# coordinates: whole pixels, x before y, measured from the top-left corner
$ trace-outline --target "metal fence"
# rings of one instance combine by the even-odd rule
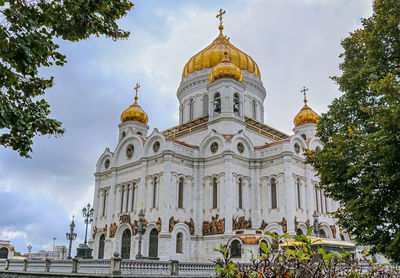
[[[208,277],[215,274],[214,263],[187,262],[169,261],[141,260],[122,260],[121,258],[103,259],[79,259],[75,258],[67,260],[27,260],[0,260],[0,272],[50,273],[62,273],[92,274],[96,275],[100,274],[105,275],[109,274],[129,276],[132,275],[161,276],[177,275],[188,276],[199,276]]]

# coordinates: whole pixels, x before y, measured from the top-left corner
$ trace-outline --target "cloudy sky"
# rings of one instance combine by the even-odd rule
[[[287,133],[291,133],[294,117],[302,105],[301,86],[309,87],[308,104],[318,113],[325,112],[332,100],[340,94],[335,83],[328,77],[340,74],[338,57],[342,50],[340,42],[351,31],[359,27],[361,18],[370,16],[372,11],[372,0],[263,0],[189,1],[137,0],[134,9],[120,23],[121,28],[131,32],[129,39],[115,42],[105,38],[93,38],[77,43],[61,42],[61,52],[67,55],[68,62],[64,67],[43,69],[43,74],[55,76],[55,86],[45,95],[52,108],[52,117],[62,121],[67,133],[61,138],[42,136],[34,140],[32,159],[21,158],[13,151],[0,147],[0,239],[10,240],[17,250],[24,253],[28,244],[32,245],[33,251],[52,248],[53,237],[57,237],[56,244],[67,244],[65,237],[72,214],[77,215],[77,243],[82,242],[84,235],[83,220],[80,211],[86,203],[93,201],[94,173],[97,160],[106,147],[115,148],[117,142],[119,118],[122,111],[133,102],[133,85],[140,82],[139,103],[149,116],[150,131],[156,127],[161,131],[178,124],[178,105],[176,94],[184,65],[192,55],[208,45],[218,34],[216,14],[221,7],[227,11],[224,17],[224,32],[232,43],[250,55],[258,64],[267,93],[265,104],[265,122],[270,125]]]

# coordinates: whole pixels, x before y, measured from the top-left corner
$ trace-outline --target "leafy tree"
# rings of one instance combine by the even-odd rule
[[[32,149],[32,140],[35,135],[61,135],[65,132],[59,121],[49,118],[50,110],[49,104],[41,97],[54,83],[53,77],[47,79],[39,75],[38,70],[42,67],[48,67],[54,65],[61,66],[66,63],[66,57],[58,51],[59,46],[54,39],[61,39],[73,42],[88,38],[92,35],[105,35],[115,40],[129,37],[129,32],[119,29],[116,21],[125,15],[134,5],[128,0],[35,0],[0,0],[0,113],[0,145],[16,150],[21,156],[28,157]]]
[[[376,0],[373,5],[373,14],[370,18],[362,20],[362,28],[350,33],[348,37],[341,42],[345,52],[341,55],[343,62],[339,65],[343,75],[334,78],[343,94],[331,104],[327,113],[321,115],[317,128],[317,132],[325,148],[320,152],[308,151],[307,160],[317,171],[320,178],[320,185],[331,198],[340,202],[341,208],[336,214],[341,225],[361,244],[374,246],[372,252],[380,252],[389,257],[395,262],[400,263],[400,68],[400,2],[396,0]]]
[[[365,250],[361,260],[355,260],[349,250],[343,253],[333,251],[327,252],[322,248],[315,248],[315,244],[316,238],[309,237],[313,228],[309,228],[307,235],[295,235],[292,240],[288,234],[278,235],[270,232],[266,232],[270,239],[269,244],[262,242],[260,244],[261,254],[251,254],[250,262],[246,263],[235,263],[231,258],[231,251],[230,247],[222,246],[214,251],[219,252],[222,258],[215,260],[215,270],[218,277],[231,278],[236,277],[247,278],[327,278],[346,277],[350,278],[363,277],[398,277],[400,271],[392,268],[387,265],[375,265],[372,260],[367,258],[370,250]]]

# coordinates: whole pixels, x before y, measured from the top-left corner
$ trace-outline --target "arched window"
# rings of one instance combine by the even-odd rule
[[[203,115],[207,115],[208,113],[208,95],[204,95],[203,98]]]
[[[231,244],[231,257],[234,258],[241,258],[242,250],[241,246],[241,242],[238,240],[233,240]]]
[[[181,178],[179,179],[178,190],[178,208],[183,208],[183,202],[184,186],[184,182],[183,178]]]
[[[218,93],[216,93],[214,97],[214,111],[216,114],[220,114],[221,112],[221,101],[220,94]]]
[[[121,251],[121,258],[124,259],[129,259],[130,257],[130,253],[131,237],[131,233],[129,229],[125,229],[122,236]]]
[[[123,209],[124,197],[124,186],[121,186],[121,201],[120,199],[121,204],[120,209],[120,213],[123,213]]]
[[[158,232],[156,228],[153,228],[150,233],[149,246],[149,257],[156,258],[158,255]]]
[[[297,228],[296,233],[298,235],[302,235],[303,233],[303,231],[299,228]]]
[[[157,177],[154,177],[153,182],[153,193],[152,204],[152,208],[156,208],[157,200]]]
[[[130,191],[130,187],[128,184],[126,187],[126,199],[125,208],[125,212],[128,212],[129,210],[129,205]]]
[[[271,180],[271,208],[273,209],[277,208],[277,193],[276,180],[277,179],[273,178]]]
[[[183,239],[182,233],[178,233],[176,239],[176,253],[183,253],[182,249]]]
[[[8,248],[4,247],[3,247],[1,248],[0,249],[0,259],[7,259],[8,257]]]
[[[326,238],[327,237],[325,231],[322,229],[320,229],[319,234],[321,238]]]
[[[319,190],[319,193],[320,197],[319,195],[321,207],[321,213],[324,213],[323,197],[323,195],[322,190]]]
[[[238,191],[238,203],[239,209],[243,209],[243,179],[241,178],[239,178]]]
[[[102,216],[105,216],[106,210],[106,204],[107,192],[105,189],[103,192],[103,205]]]
[[[319,196],[318,191],[319,190],[315,189],[316,204],[316,211],[319,212],[320,212],[319,207],[318,194]]]
[[[103,233],[100,237],[99,241],[98,258],[99,259],[103,259],[104,257],[104,251],[105,241],[105,237]]]
[[[218,193],[217,178],[215,178],[213,179],[212,190],[212,208],[217,208],[218,202],[217,203]]]
[[[252,102],[252,109],[253,115],[253,119],[256,119],[257,115],[257,113],[256,108],[257,110],[256,106],[256,102],[254,99]]]
[[[296,182],[297,190],[297,201],[298,207],[300,210],[301,206],[301,187],[300,178],[297,178],[297,184]]]
[[[190,99],[190,119],[191,121],[194,117],[194,99]]]
[[[325,208],[325,213],[328,213],[329,212],[328,209],[327,199],[324,193]]]
[[[240,113],[240,102],[238,93],[236,93],[234,94],[233,105],[233,110],[234,114],[238,115],[239,117]]]
[[[131,211],[134,211],[135,205],[135,201],[136,189],[136,185],[137,184],[133,183],[132,188],[132,194],[131,199],[132,197],[131,207]]]
[[[261,255],[265,254],[264,250],[261,248],[261,246],[264,242],[266,248],[267,246],[268,248],[268,244],[265,240],[261,240],[259,250],[259,254]]]

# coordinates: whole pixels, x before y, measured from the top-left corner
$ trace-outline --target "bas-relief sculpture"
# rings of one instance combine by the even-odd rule
[[[209,235],[223,234],[225,231],[225,218],[219,219],[219,215],[218,214],[214,217],[213,215],[211,221],[204,221],[203,224],[203,230],[202,228],[203,234],[204,236]]]

